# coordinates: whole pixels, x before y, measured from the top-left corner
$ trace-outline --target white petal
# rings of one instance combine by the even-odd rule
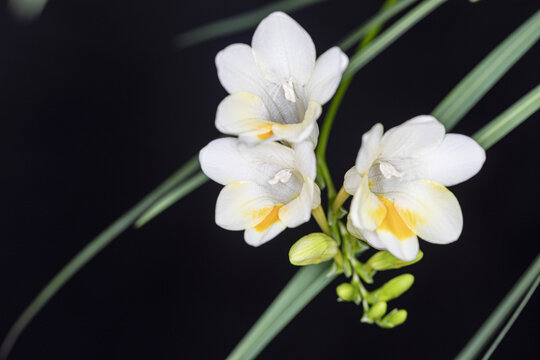
[[[361,230],[375,231],[385,218],[387,212],[386,208],[376,195],[372,193],[369,189],[367,176],[364,176],[359,187],[352,200],[351,204],[349,217],[353,225]]]
[[[225,185],[235,181],[253,181],[258,183],[264,185],[280,171],[284,169],[295,169],[296,165],[295,154],[293,150],[285,146],[275,142],[266,142],[251,146],[241,143],[238,139],[230,138],[223,138],[212,141],[200,151],[199,158],[203,172],[213,180],[221,184]]]
[[[263,221],[266,217],[278,203],[266,192],[264,188],[253,182],[246,181],[244,182],[233,182],[224,187],[218,196],[215,215],[217,224],[221,227],[228,230],[241,230],[255,226]]]
[[[333,47],[321,55],[317,60],[312,74],[307,87],[307,95],[309,99],[317,102],[323,105],[331,99],[335,92],[341,80],[343,72],[348,64],[348,58],[339,47]]]
[[[244,238],[247,244],[256,247],[261,245],[272,239],[287,228],[282,222],[278,221],[270,226],[269,228],[262,232],[260,232],[253,228],[247,229],[244,233]]]
[[[273,124],[272,130],[276,137],[275,139],[285,140],[291,143],[297,143],[302,142],[309,138],[313,132],[316,125],[316,122],[322,111],[320,104],[314,102],[310,102],[301,123],[293,124]]]
[[[294,144],[293,148],[295,152],[296,167],[304,177],[308,177],[315,180],[316,174],[316,157],[311,142],[307,141],[301,142],[303,143]]]
[[[279,209],[279,218],[286,226],[291,228],[296,227],[310,220],[313,200],[314,185],[316,186],[312,180],[305,178],[305,180],[300,195]]]
[[[354,195],[359,187],[363,177],[362,177],[358,171],[357,172],[356,166],[353,166],[352,168],[347,171],[344,177],[344,181],[343,186],[347,193],[351,195]]]
[[[381,149],[380,158],[389,159],[405,159],[418,158],[431,151],[437,148],[443,140],[445,132],[444,126],[437,120],[433,116],[418,116],[386,131],[381,142]]]
[[[215,124],[217,129],[223,133],[233,135],[239,135],[240,139],[249,143],[254,143],[269,139],[273,139],[272,127],[274,123],[270,122],[270,115],[265,105],[260,97],[247,92],[241,92],[227,96],[219,105],[217,111]]]
[[[238,150],[238,140],[233,138],[223,138],[214,140],[204,147],[199,154],[199,159],[202,171],[211,179],[223,185],[226,185],[234,181],[243,180],[256,180],[258,176],[256,169],[241,156]]]
[[[383,128],[382,124],[378,123],[373,126],[370,130],[362,135],[362,140],[361,147],[357,156],[356,163],[356,168],[359,173],[362,174],[366,173],[370,168],[373,163],[377,158],[381,150],[381,140],[383,136]]]
[[[373,247],[379,250],[386,250],[386,248],[375,231],[371,231],[363,230],[361,233],[364,239]]]
[[[246,91],[260,96],[260,93],[264,91],[266,81],[263,77],[255,63],[251,47],[245,44],[232,44],[219,52],[216,56],[215,61],[220,82],[227,92],[231,93]]]
[[[452,193],[445,187],[437,183],[426,180],[418,180],[403,185],[399,192],[393,193],[395,207],[403,220],[418,236],[427,241],[434,243],[444,244],[452,242],[458,239],[463,227],[463,222],[462,213],[458,201]]]
[[[415,259],[418,253],[419,248],[418,239],[414,235],[404,239],[398,239],[392,232],[381,230],[377,230],[376,232],[380,241],[384,246],[384,248],[398,258],[405,261],[411,261]]]
[[[266,79],[275,83],[281,84],[291,80],[296,83],[304,85],[308,82],[315,64],[315,47],[311,38],[307,32],[295,21],[283,12],[274,12],[260,22],[254,34],[252,41],[252,48],[256,63],[262,71]]]
[[[418,178],[423,179],[428,179],[446,186],[454,185],[467,180],[479,172],[486,158],[484,149],[470,137],[458,134],[447,134],[442,143],[435,151],[429,153],[423,158],[418,166]]]

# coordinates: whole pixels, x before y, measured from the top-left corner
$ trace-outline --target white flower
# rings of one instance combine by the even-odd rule
[[[287,227],[295,227],[310,220],[311,210],[320,205],[320,190],[314,182],[316,174],[316,161],[311,142],[306,142],[295,145],[294,149],[275,142],[265,142],[251,147],[233,138],[223,138],[212,141],[200,151],[199,158],[203,172],[213,180],[225,186],[218,196],[216,207],[216,224],[228,230],[245,230],[244,237],[246,242],[253,246],[258,246],[272,239]]]
[[[418,252],[418,236],[432,243],[445,244],[457,240],[462,230],[463,222],[460,206],[454,195],[445,187],[463,182],[476,174],[485,162],[485,151],[472,139],[466,136],[457,134],[445,134],[444,126],[431,116],[419,116],[389,130],[383,136],[383,125],[377,124],[362,136],[362,144],[356,160],[356,165],[345,174],[344,189],[353,196],[348,221],[348,230],[355,236],[363,238],[376,248],[387,250],[397,257],[407,261],[413,260]]]
[[[215,60],[219,79],[224,88],[231,94],[220,103],[216,116],[216,127],[223,133],[239,136],[242,141],[254,143],[264,140],[284,140],[290,143],[299,143],[309,138],[315,145],[319,131],[316,122],[321,113],[321,108],[334,94],[341,79],[342,74],[348,63],[348,57],[337,47],[333,47],[316,59],[315,47],[310,36],[300,25],[283,12],[274,12],[260,22],[253,36],[251,47],[245,44],[232,44],[218,53]]]

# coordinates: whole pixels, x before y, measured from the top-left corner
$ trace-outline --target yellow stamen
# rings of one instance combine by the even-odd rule
[[[399,240],[403,240],[411,237],[415,235],[415,234],[406,224],[396,209],[392,201],[382,196],[377,196],[385,206],[387,210],[386,216],[383,221],[379,226],[377,230],[382,230],[387,231],[393,234]]]
[[[266,231],[269,227],[278,221],[279,221],[279,212],[280,208],[284,205],[275,205],[270,212],[259,224],[254,227],[258,232],[262,232]]]

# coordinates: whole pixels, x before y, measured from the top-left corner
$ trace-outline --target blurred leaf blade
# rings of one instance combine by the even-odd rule
[[[299,270],[296,273],[255,324],[248,332],[227,358],[227,360],[242,360],[255,358],[275,336],[281,330],[323,289],[336,277],[327,275],[330,269],[329,263],[322,263],[320,264],[303,267]]]
[[[402,0],[389,7],[380,11],[374,16],[364,24],[344,38],[338,45],[341,49],[345,51],[349,49],[359,42],[363,37],[367,35],[369,31],[378,26],[380,26],[397,14],[412,4],[419,0]]]
[[[484,149],[488,149],[497,142],[509,133],[533,114],[540,109],[540,84],[533,89],[514,104],[476,133],[473,137]]]
[[[239,32],[254,27],[265,17],[272,12],[276,11],[293,12],[302,8],[321,2],[326,0],[282,0],[241,14],[213,22],[196,28],[180,34],[175,37],[174,42],[177,47],[181,49],[201,43],[215,38],[222,37]]]
[[[100,233],[97,237],[92,240],[69,261],[45,286],[19,316],[9,330],[0,347],[0,359],[6,359],[20,335],[30,322],[57,292],[82,268],[102,250],[129,227],[158,200],[172,189],[180,182],[190,175],[199,168],[198,156],[195,156],[186,163],[134,206]]]
[[[181,183],[174,189],[157,201],[145,212],[138,218],[134,225],[136,228],[140,228],[174,204],[201,186],[209,180],[209,178],[201,172],[199,172],[186,181]]]
[[[501,43],[455,86],[452,90],[433,111],[432,114],[444,124],[447,129],[453,128],[477,103],[520,58],[537,42],[540,37],[540,9],[521,25]]]
[[[358,71],[405,33],[421,20],[448,0],[425,0],[403,16],[367,46],[362,51],[350,58],[349,66],[345,71],[343,75],[344,78],[354,74]]]
[[[520,299],[524,298],[525,293],[531,288],[540,274],[540,254],[538,254],[532,263],[488,318],[480,328],[469,341],[456,358],[456,360],[472,360],[476,358],[485,345],[507,317],[510,312],[516,305]]]

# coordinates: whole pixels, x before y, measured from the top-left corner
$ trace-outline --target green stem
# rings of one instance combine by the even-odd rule
[[[70,279],[97,254],[118,236],[130,226],[148,209],[160,198],[179,183],[199,168],[198,156],[195,156],[137,204],[108,227],[89,243],[66,265],[54,277],[41,291],[37,296],[17,319],[10,329],[0,348],[0,359],[6,359],[21,333],[35,316],[62,287]]]
[[[317,158],[317,162],[319,173],[326,183],[328,194],[329,203],[332,203],[334,198],[336,195],[336,190],[327,165],[326,158],[326,150],[331,129],[339,108],[346,93],[354,77],[354,73],[353,73],[343,78],[334,97],[333,98],[323,123],[320,134],[316,152]],[[358,53],[375,38],[382,28],[382,23],[380,23],[371,29],[359,45],[356,51]],[[398,1],[396,0],[386,0],[381,9],[382,10],[391,6]]]
[[[518,302],[531,287],[534,281],[540,274],[540,254],[538,254],[532,263],[486,321],[457,356],[456,360],[474,360],[489,339],[490,339],[511,310],[515,307]]]

